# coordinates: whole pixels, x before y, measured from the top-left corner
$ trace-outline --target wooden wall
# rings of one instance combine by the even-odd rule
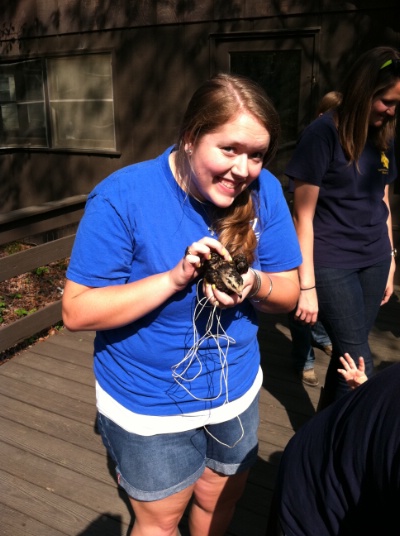
[[[113,76],[117,141],[117,152],[96,154],[75,151],[0,149],[0,213],[87,193],[101,180],[114,170],[133,162],[153,157],[174,141],[181,115],[192,92],[212,72],[214,36],[295,31],[312,28],[317,36],[313,53],[316,65],[314,74],[312,104],[327,91],[336,87],[351,64],[361,52],[374,46],[387,44],[400,48],[400,5],[398,0],[365,1],[253,0],[162,0],[3,0],[0,12],[0,61],[93,51],[111,51],[113,55]],[[399,189],[398,185],[393,199],[396,240],[399,249]]]

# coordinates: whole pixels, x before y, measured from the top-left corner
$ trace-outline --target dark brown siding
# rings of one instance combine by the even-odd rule
[[[315,32],[315,46],[312,51],[313,77],[308,107],[310,111],[321,95],[337,86],[349,66],[366,49],[383,44],[400,47],[400,6],[397,0],[367,1],[326,1],[205,0],[201,2],[172,0],[156,1],[108,0],[7,0],[2,2],[0,17],[0,57],[2,61],[86,52],[110,51],[113,55],[113,72],[117,149],[114,153],[87,153],[47,150],[0,150],[0,212],[6,212],[63,198],[87,193],[101,180],[111,172],[130,163],[153,157],[174,141],[180,118],[192,91],[212,73],[215,60],[212,56],[216,35],[263,33],[293,32],[311,29]],[[399,203],[400,188],[398,184],[393,195],[395,241],[399,249]],[[309,112],[299,119],[299,125],[311,117]]]

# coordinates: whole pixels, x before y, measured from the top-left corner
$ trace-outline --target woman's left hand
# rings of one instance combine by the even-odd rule
[[[255,274],[249,269],[246,273],[241,276],[243,280],[243,287],[239,296],[237,293],[229,294],[220,290],[213,284],[203,281],[203,292],[210,305],[222,308],[230,308],[242,303],[251,292],[255,283]]]
[[[390,269],[388,279],[384,293],[381,303],[381,306],[388,302],[394,291],[394,277],[396,266],[396,264],[394,258],[392,258],[391,266]]]

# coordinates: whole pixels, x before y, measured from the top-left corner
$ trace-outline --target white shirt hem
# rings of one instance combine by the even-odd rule
[[[181,414],[169,416],[158,416],[139,414],[131,411],[124,407],[101,388],[97,381],[96,384],[96,398],[98,411],[128,432],[144,436],[148,436],[165,433],[170,433],[181,432],[202,427],[206,425],[215,424],[227,421],[236,417],[242,413],[250,406],[260,389],[263,381],[263,375],[260,367],[254,382],[248,391],[241,397],[231,402],[227,402],[220,406],[209,410],[185,414]]]

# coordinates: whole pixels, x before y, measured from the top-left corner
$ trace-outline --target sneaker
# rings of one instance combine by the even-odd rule
[[[319,381],[314,369],[307,369],[309,370],[305,370],[300,373],[300,377],[303,383],[310,386],[315,387],[319,386]]]
[[[326,345],[328,346],[323,346],[322,350],[323,350],[328,357],[332,357],[332,345]]]

